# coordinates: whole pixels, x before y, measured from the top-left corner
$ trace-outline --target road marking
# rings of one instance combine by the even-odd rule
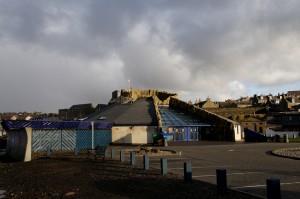
[[[244,173],[233,173],[227,174],[227,176],[234,175],[243,175],[252,174],[263,173],[265,172],[246,172]],[[215,174],[213,175],[208,175],[194,176],[192,177],[194,178],[209,177],[214,177],[217,175]]]
[[[229,165],[227,166],[213,166],[199,167],[192,167],[192,169],[207,168],[216,168],[214,167],[219,168],[225,168],[237,166],[241,166],[239,165]],[[181,170],[185,168],[181,167],[177,167],[175,168],[170,168],[168,169],[177,170]]]
[[[260,187],[264,187],[267,185],[253,185],[249,186],[245,186],[237,187],[233,187],[230,189],[238,189],[253,188]],[[300,184],[300,182],[291,182],[287,183],[280,183],[280,185],[287,185]]]
[[[174,163],[171,161],[178,160],[191,160],[188,158],[166,158],[168,161],[168,163]],[[155,161],[160,161],[160,159],[150,159],[150,162]],[[153,164],[160,164],[160,162],[152,162],[154,163],[150,163]]]

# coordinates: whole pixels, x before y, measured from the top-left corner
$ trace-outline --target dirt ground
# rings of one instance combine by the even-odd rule
[[[46,157],[46,155],[41,155],[29,162],[13,162],[7,157],[0,157],[0,190],[7,190],[7,198],[41,198],[45,199],[50,198],[111,198],[115,199],[132,198],[229,198],[242,198],[249,199],[255,197],[229,190],[227,194],[218,194],[216,186],[203,182],[194,180],[192,183],[184,183],[182,176],[172,174],[168,174],[164,176],[161,175],[159,170],[152,168],[146,172],[141,165],[132,166],[128,162],[122,163],[118,160],[113,160],[109,159],[92,161],[88,159],[84,153],[81,153],[77,156],[73,156],[72,153],[59,154],[51,154],[51,158]]]

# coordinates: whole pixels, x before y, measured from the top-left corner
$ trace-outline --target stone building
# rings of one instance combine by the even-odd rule
[[[88,104],[81,104],[73,105],[68,109],[59,109],[59,119],[62,120],[77,120],[86,117],[86,115],[90,114],[96,110],[94,106],[90,103],[86,103]]]

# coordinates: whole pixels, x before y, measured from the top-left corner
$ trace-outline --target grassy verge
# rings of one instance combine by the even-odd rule
[[[289,138],[289,142],[299,142],[300,144],[300,137],[296,138]]]

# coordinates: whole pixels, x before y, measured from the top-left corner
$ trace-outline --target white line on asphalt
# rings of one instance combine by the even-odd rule
[[[165,158],[169,161],[176,160],[185,160],[189,158]],[[152,161],[160,161],[160,159],[150,159],[150,163]],[[150,164],[160,164],[160,162],[154,163],[156,162]]]
[[[236,166],[241,166],[239,165],[228,165],[226,166],[213,166],[199,167],[192,167],[192,169],[205,168],[216,168],[214,167],[221,168],[226,168]],[[170,168],[168,169],[175,170],[181,170],[185,168],[181,167],[182,168],[179,167],[177,168]]]
[[[237,187],[233,187],[230,189],[238,189],[253,188],[260,187],[264,187],[267,185],[253,185],[249,186],[245,186]],[[300,182],[291,182],[287,183],[280,183],[280,185],[287,185],[300,184]]]
[[[234,175],[244,175],[251,174],[262,173],[264,172],[246,172],[244,173],[233,173],[227,174],[227,176]],[[194,178],[209,177],[214,177],[217,175],[213,174],[215,175],[208,175],[194,176],[192,177]]]

